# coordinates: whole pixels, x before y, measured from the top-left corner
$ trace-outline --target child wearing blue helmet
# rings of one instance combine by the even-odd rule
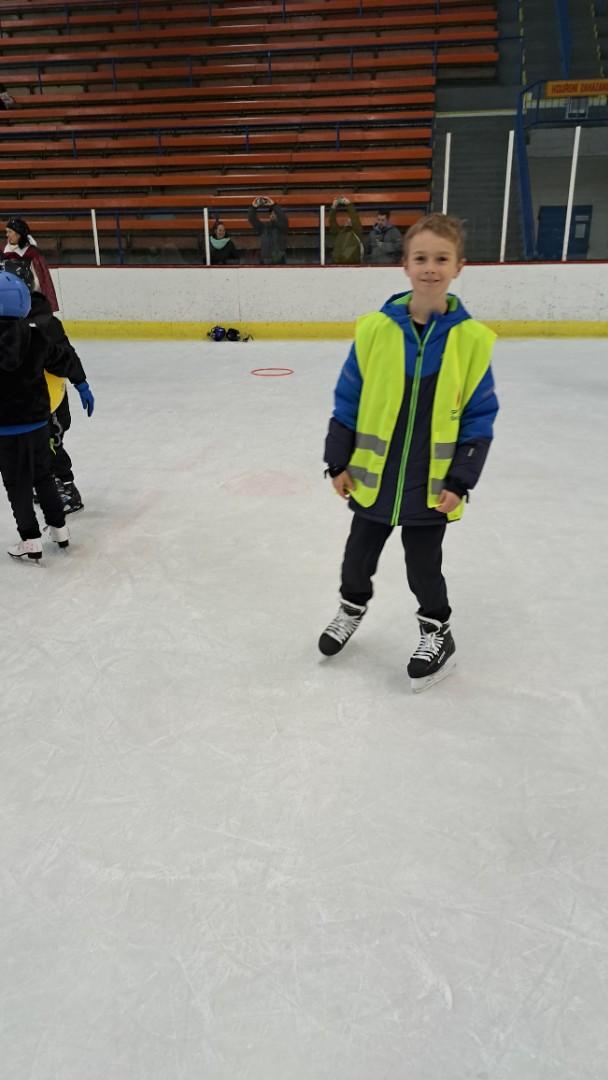
[[[30,309],[30,294],[26,285],[13,274],[0,270],[0,471],[20,536],[20,542],[7,551],[15,559],[39,561],[42,556],[41,535],[33,504],[33,492],[35,488],[48,529],[49,538],[61,547],[68,547],[69,533],[65,523],[64,508],[53,477],[49,439],[50,402],[44,371],[46,366],[61,375],[61,356],[27,320]]]

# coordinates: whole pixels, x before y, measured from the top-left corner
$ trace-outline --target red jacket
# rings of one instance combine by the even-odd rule
[[[38,280],[40,292],[45,295],[51,306],[53,312],[59,311],[59,305],[46,259],[35,244],[29,244],[24,248],[15,249],[12,245],[7,244],[4,252],[5,258],[25,258],[29,259]]]

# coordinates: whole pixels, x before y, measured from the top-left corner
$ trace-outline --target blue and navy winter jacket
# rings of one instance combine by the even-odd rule
[[[431,418],[436,385],[448,334],[451,328],[471,317],[457,297],[448,295],[449,309],[444,315],[434,315],[418,334],[423,340],[434,322],[433,329],[425,343],[420,385],[398,524],[413,525],[439,524],[447,519],[426,504],[430,459]],[[362,516],[386,523],[391,521],[411,402],[411,392],[419,348],[418,338],[412,326],[408,305],[411,293],[394,294],[380,310],[400,326],[404,334],[406,375],[404,396],[392,438],[377,500],[366,510],[351,499],[350,508]],[[498,408],[492,372],[490,367],[463,410],[457,449],[444,485],[463,498],[479,479],[493,435],[493,424]],[[335,388],[335,405],[325,445],[325,459],[333,475],[346,468],[353,452],[357,416],[362,387],[362,378],[357,361],[356,348],[353,343]]]

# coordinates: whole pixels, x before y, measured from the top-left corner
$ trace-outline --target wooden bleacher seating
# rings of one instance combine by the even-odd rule
[[[25,215],[49,246],[54,236],[58,255],[90,250],[89,208],[96,208],[102,252],[113,252],[119,228],[121,251],[130,255],[154,244],[159,252],[185,250],[190,261],[201,261],[202,206],[223,215],[239,247],[257,246],[243,212],[257,193],[273,195],[288,211],[296,250],[317,245],[318,207],[342,193],[351,196],[368,227],[378,206],[391,206],[395,224],[404,229],[429,205],[435,82],[441,71],[490,77],[498,59],[495,7],[481,0],[339,0],[262,0],[256,3],[175,4],[170,10],[159,0],[2,0],[3,78],[16,100],[16,108],[0,115],[0,213]]]

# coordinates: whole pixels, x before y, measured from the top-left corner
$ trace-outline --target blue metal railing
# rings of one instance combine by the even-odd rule
[[[587,116],[579,115],[574,119],[569,113],[572,99],[565,97],[561,100],[554,98],[548,100],[545,96],[546,80],[539,80],[524,87],[521,94],[522,99],[523,125],[525,130],[536,127],[570,127],[575,123],[582,126],[605,126],[608,122],[608,106],[597,99],[589,102],[589,111]]]
[[[535,234],[532,193],[526,139],[526,130],[524,118],[524,97],[526,90],[524,89],[519,95],[515,127],[516,156],[521,215],[522,235],[524,257],[527,261],[535,257]]]
[[[555,0],[556,11],[557,15],[561,62],[562,72],[561,70],[562,78],[566,79],[570,79],[571,57],[571,40],[570,21],[568,5],[568,0]]]

